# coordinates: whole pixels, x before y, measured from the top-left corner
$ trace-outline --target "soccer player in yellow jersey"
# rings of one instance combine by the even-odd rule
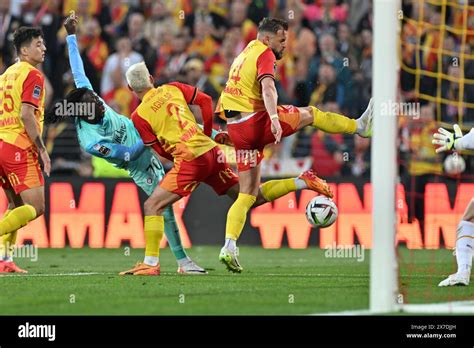
[[[14,34],[14,43],[19,61],[8,68],[0,78],[0,185],[3,189],[9,202],[8,210],[0,221],[0,235],[2,242],[3,258],[0,262],[0,272],[16,272],[27,273],[15,265],[9,253],[16,240],[17,230],[44,213],[44,181],[38,160],[38,155],[42,159],[45,172],[49,177],[50,171],[50,160],[41,136],[43,127],[45,90],[44,85],[44,77],[36,67],[43,62],[46,49],[41,28],[21,27]]]
[[[155,242],[149,244],[155,247],[153,254],[159,261],[159,244],[164,232],[163,212],[166,207],[183,197],[189,195],[202,181],[212,187],[218,195],[226,194],[235,200],[239,192],[238,177],[230,167],[218,146],[209,136],[211,134],[213,113],[211,97],[201,92],[197,88],[184,84],[175,82],[153,88],[153,80],[143,62],[131,66],[126,73],[128,84],[142,102],[132,115],[132,120],[144,142],[160,155],[174,161],[174,165],[146,201],[144,205],[144,230],[146,239]],[[254,205],[264,204],[297,189],[309,189],[330,195],[327,185],[315,176],[305,172],[297,178],[271,181],[263,184]],[[187,104],[194,104],[200,107],[203,117],[204,129],[201,130]],[[232,264],[232,271],[239,272],[243,269],[237,261]],[[283,188],[275,192],[272,188],[266,189],[269,185],[277,188],[279,183],[283,183]],[[292,180],[292,185],[284,184]]]
[[[264,18],[259,25],[257,39],[250,42],[247,46],[235,59],[230,69],[227,84],[220,97],[216,111],[227,119],[228,132],[237,152],[240,188],[240,194],[228,212],[226,230],[226,241],[219,257],[227,266],[236,261],[236,241],[240,235],[246,220],[247,213],[256,200],[260,184],[260,163],[263,158],[263,148],[272,142],[279,143],[282,136],[288,136],[307,126],[312,126],[329,133],[359,134],[364,137],[370,136],[372,120],[372,101],[364,114],[356,120],[335,113],[319,111],[315,106],[301,107],[277,105],[277,93],[274,81],[275,77],[276,61],[282,58],[286,46],[288,25],[286,21],[274,18]],[[277,192],[287,188],[279,182],[273,187],[269,185],[267,189]],[[286,185],[293,186],[294,182],[288,181]],[[256,161],[249,161],[248,158],[256,158]]]

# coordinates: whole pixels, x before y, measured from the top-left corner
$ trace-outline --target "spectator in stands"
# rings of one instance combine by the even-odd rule
[[[335,177],[340,176],[342,167],[344,162],[343,151],[345,147],[343,141],[342,135],[338,134],[328,134],[317,130],[312,136],[311,141],[311,153],[313,160],[312,169],[323,177]]]
[[[139,12],[135,12],[130,14],[127,21],[128,27],[128,35],[130,39],[132,46],[133,51],[141,54],[149,71],[154,71],[157,58],[156,49],[153,48],[145,36],[144,31],[144,23],[145,19],[143,14]]]
[[[13,33],[21,24],[21,19],[13,14],[12,15],[10,7],[11,3],[11,0],[0,1],[0,53],[0,73],[3,73],[4,70],[13,63],[15,55],[13,43]]]
[[[219,94],[210,82],[207,75],[204,71],[204,63],[201,59],[197,58],[193,58],[187,62],[184,66],[185,78],[186,83],[190,85],[194,86],[208,95],[211,96],[214,101],[218,99]]]
[[[316,61],[315,67],[318,69],[315,71],[310,70],[309,74],[309,78],[316,82],[316,77],[319,71],[319,65],[326,63],[332,65],[336,71],[337,81],[340,84],[344,87],[344,94],[342,102],[340,103],[340,107],[343,113],[352,114],[352,112],[349,112],[352,100],[352,88],[353,86],[351,73],[346,59],[344,60],[336,48],[336,40],[334,36],[330,34],[325,34],[320,37],[320,54]]]
[[[351,172],[345,173],[343,170],[343,174],[350,175],[357,177],[370,177],[370,139],[354,136],[353,139],[354,144],[353,149],[353,155],[349,161],[345,162],[348,166]],[[351,146],[347,146],[348,150],[352,148]]]
[[[187,51],[190,56],[199,56],[204,59],[208,59],[215,53],[219,46],[217,42],[211,34],[211,26],[207,23],[201,19],[197,19],[194,23],[194,37],[189,46]]]
[[[86,19],[82,27],[83,29],[79,36],[79,40],[80,46],[84,49],[87,56],[89,60],[97,71],[100,72],[104,69],[105,63],[109,55],[108,47],[105,41],[101,37],[101,28],[99,22],[96,18],[92,17],[87,19]]]
[[[220,94],[225,86],[230,68],[233,61],[237,54],[236,50],[236,46],[241,42],[240,37],[240,29],[235,27],[228,31],[222,44],[217,53],[205,62],[205,70],[209,75],[209,81],[213,86],[216,91]]]
[[[199,26],[196,27],[196,22],[202,22],[207,24],[209,28],[209,34],[213,39],[218,41],[222,41],[225,36],[225,33],[229,26],[227,20],[222,16],[210,10],[209,0],[196,0],[196,7],[194,8],[192,13],[187,16],[184,24],[187,29],[190,36],[194,37],[198,35],[195,31]]]
[[[125,73],[129,66],[139,62],[143,61],[142,55],[132,50],[131,42],[129,37],[124,36],[117,39],[116,44],[116,53],[110,55],[105,64],[101,82],[101,93],[104,95],[117,88],[128,85],[125,78]]]
[[[257,33],[257,27],[255,23],[247,17],[248,9],[248,2],[241,0],[233,0],[230,7],[230,25],[233,27],[239,27],[241,30],[241,36],[243,40],[244,47],[252,40],[256,39]]]
[[[338,25],[337,38],[338,42],[337,47],[338,52],[345,58],[347,58],[347,61],[351,70],[352,71],[356,71],[358,67],[356,55],[356,50],[354,42],[354,36],[348,24],[346,23],[341,23]],[[369,44],[371,45],[371,40]]]
[[[310,99],[310,105],[321,105],[325,104],[329,102],[333,102],[337,103],[338,107],[343,104],[344,98],[344,87],[337,83],[335,70],[331,64],[324,63],[319,66],[318,83],[316,89],[312,93]]]
[[[171,44],[174,36],[178,35],[179,31],[175,18],[172,16],[171,12],[166,5],[165,0],[157,0],[152,3],[150,18],[145,22],[143,30],[145,36],[153,49],[161,54],[169,54],[171,51]],[[169,50],[162,51],[164,45],[169,45]],[[153,69],[148,71],[154,71]]]
[[[168,82],[177,78],[189,56],[186,50],[188,40],[186,35],[182,34],[178,34],[173,40],[172,45],[171,54],[167,56],[163,54],[160,55],[159,62],[156,67],[154,76],[158,83]]]
[[[334,34],[336,33],[337,24],[346,21],[348,14],[348,6],[344,3],[337,5],[337,0],[315,0],[312,4],[304,5],[304,15],[312,24],[318,35],[325,33]]]

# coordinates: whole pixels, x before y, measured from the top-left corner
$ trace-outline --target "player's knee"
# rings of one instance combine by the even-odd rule
[[[147,216],[151,216],[156,215],[156,204],[155,200],[150,197],[144,203],[144,214]]]
[[[255,207],[259,206],[268,202],[263,196],[263,195],[260,190],[258,193],[258,195],[254,204],[253,203],[253,207]]]
[[[474,199],[471,199],[470,203],[469,203],[465,213],[464,214],[462,218],[462,220],[474,223]]]
[[[155,199],[151,197],[145,201],[144,206],[144,211],[145,215],[149,216],[162,215],[167,207],[168,206],[163,203],[163,201]]]
[[[312,124],[314,118],[312,110],[310,107],[300,107],[302,108],[298,108],[300,113],[300,117],[299,128],[302,128]]]
[[[44,214],[45,210],[45,203],[43,202],[39,202],[33,205],[34,209],[35,207],[36,212],[36,216],[38,217]]]

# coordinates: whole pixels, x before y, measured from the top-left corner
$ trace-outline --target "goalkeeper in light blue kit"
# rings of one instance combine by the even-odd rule
[[[75,114],[70,116],[75,116],[75,124],[80,145],[85,151],[95,156],[103,158],[118,168],[126,169],[134,182],[150,196],[165,174],[164,169],[158,157],[145,147],[141,138],[130,119],[117,113],[111,108],[93,91],[91,83],[85,74],[83,63],[78,49],[76,36],[77,18],[72,12],[64,24],[68,34],[67,39],[70,63],[75,83],[77,88],[69,93],[66,97],[66,102],[94,105],[96,110],[91,114],[83,115],[77,114],[82,110],[76,110]],[[178,262],[178,273],[191,274],[208,274],[205,270],[192,261],[186,253],[181,242],[178,229],[172,207],[170,207],[164,212],[165,233],[172,251]],[[153,235],[145,234],[146,246],[142,272],[139,264],[134,268],[134,272],[122,271],[121,275],[160,275],[158,239]],[[54,122],[60,119],[56,108],[54,116],[49,116],[50,122]]]
[[[462,217],[457,229],[457,233],[455,253],[458,269],[456,273],[450,275],[444,280],[439,283],[440,287],[463,285],[465,286],[469,285],[472,265],[472,259],[474,255],[474,197],[468,205]],[[458,124],[453,125],[454,133],[440,127],[437,132],[433,136],[432,144],[440,146],[436,148],[437,153],[448,151],[474,150],[474,128],[471,129],[469,133],[463,136],[462,132]]]

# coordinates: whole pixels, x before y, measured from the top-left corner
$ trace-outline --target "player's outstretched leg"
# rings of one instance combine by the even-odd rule
[[[333,194],[330,188],[327,184],[326,181],[318,177],[315,172],[311,170],[307,170],[295,178],[272,180],[266,182],[260,185],[260,189],[261,195],[258,196],[254,207],[263,204],[267,202],[271,202],[291,192],[303,189],[308,189],[329,197],[333,197]]]
[[[310,125],[327,133],[340,134],[357,134],[362,137],[369,137],[372,135],[373,113],[373,99],[371,99],[367,108],[363,114],[357,119],[352,119],[336,113],[322,111],[313,106],[308,107],[311,111],[308,115],[304,115],[308,113],[303,111],[308,108],[299,108],[302,115],[298,129],[300,129],[306,126]]]
[[[474,253],[474,198],[468,206],[461,221],[458,226],[457,233],[456,249],[455,250],[458,269],[456,273],[451,275],[447,278],[439,283],[440,287],[460,285],[469,285],[472,264],[472,260]]]
[[[184,274],[194,274],[201,275],[208,274],[206,270],[195,263],[187,254],[182,245],[178,227],[176,221],[172,206],[168,206],[163,212],[165,229],[165,234],[171,250],[176,259],[178,264],[178,268],[177,273]]]

